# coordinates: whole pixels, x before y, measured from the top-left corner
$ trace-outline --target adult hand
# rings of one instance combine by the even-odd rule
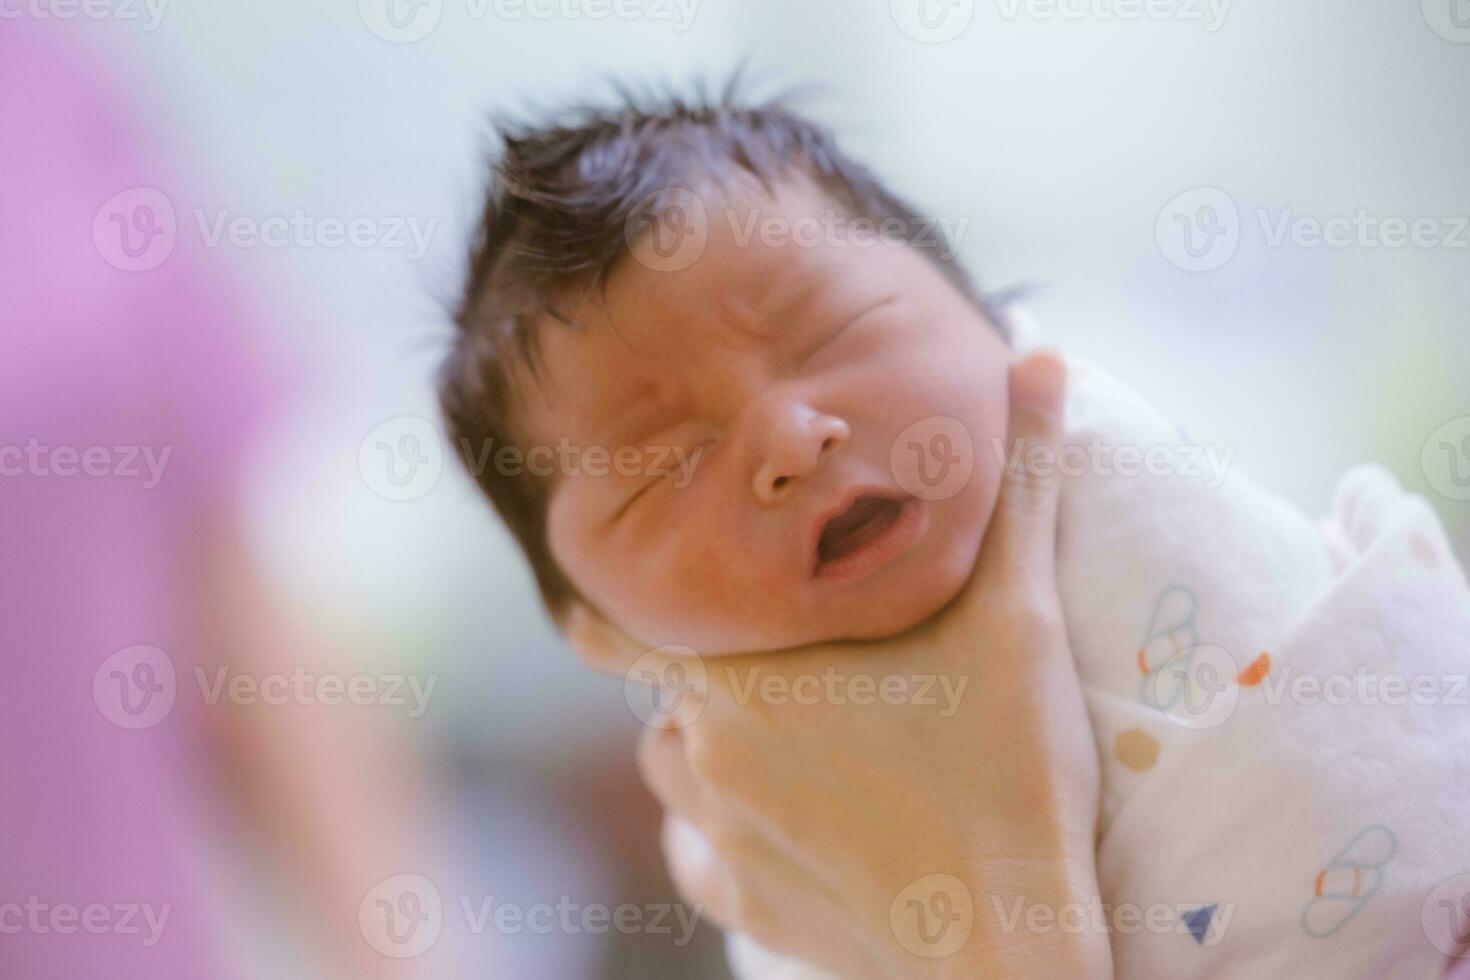
[[[1094,851],[1099,792],[1097,756],[1061,613],[1054,566],[1058,477],[1017,468],[1007,475],[971,581],[941,614],[898,636],[877,642],[820,644],[793,650],[700,660],[668,650],[645,651],[585,607],[574,612],[567,629],[582,658],[608,673],[689,680],[671,724],[646,731],[639,751],[643,776],[666,808],[665,851],[680,891],[721,925],[844,977],[1111,976],[1106,935],[1027,931],[1015,908],[1087,902],[1097,895]],[[1059,446],[1065,369],[1054,356],[1038,353],[1012,366],[1009,444]]]

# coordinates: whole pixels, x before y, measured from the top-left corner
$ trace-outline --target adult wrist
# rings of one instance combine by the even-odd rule
[[[1113,974],[1108,924],[1091,857],[1077,860],[993,862],[960,888],[958,877],[938,882],[924,894],[910,896],[908,913],[928,922],[924,926],[911,917],[900,927],[899,919],[906,910],[895,908],[895,933],[907,954],[892,975],[907,978],[925,976],[940,980],[1018,980],[1059,975],[1080,980],[1111,980]],[[961,943],[956,932],[945,933],[939,926],[946,915],[952,928],[965,934]]]
[[[1083,980],[1111,980],[1113,974],[1108,923],[1101,898],[1092,854],[1081,858],[1018,866],[1010,870],[1019,873],[989,875],[984,897],[976,906],[976,928],[971,944],[975,954],[974,962],[965,963],[955,976],[995,978],[1027,978],[1061,976]]]

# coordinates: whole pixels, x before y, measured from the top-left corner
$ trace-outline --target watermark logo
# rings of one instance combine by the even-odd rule
[[[441,896],[435,884],[426,877],[416,874],[399,874],[384,879],[373,886],[361,900],[358,911],[359,928],[364,938],[375,951],[390,958],[411,958],[423,954],[437,942],[443,927],[443,909]]]
[[[1456,43],[1470,44],[1470,0],[1422,0],[1423,14],[1430,28],[1442,37]]]
[[[135,730],[150,728],[162,722],[169,714],[174,706],[177,690],[176,674],[172,661],[164,651],[154,646],[136,645],[116,651],[105,659],[94,674],[92,686],[93,699],[104,718],[121,728]]]
[[[223,243],[237,249],[261,247],[272,249],[375,249],[404,252],[410,261],[417,261],[426,254],[438,224],[437,217],[423,219],[413,215],[315,215],[299,207],[286,214],[276,214],[263,217],[233,213],[227,208],[193,210],[194,221],[204,248],[217,248]]]
[[[478,480],[490,471],[510,479],[528,476],[545,479],[551,476],[665,480],[677,491],[689,486],[705,450],[705,446],[661,445],[582,446],[563,436],[556,444],[517,445],[488,438],[478,443],[462,436],[456,448],[468,473]],[[358,458],[360,475],[374,492],[392,501],[420,499],[434,488],[442,472],[444,451],[442,437],[434,423],[417,416],[400,416],[381,423],[360,443]],[[0,447],[0,475],[4,475],[5,447]]]
[[[928,959],[945,958],[962,949],[970,937],[974,924],[974,910],[972,896],[963,881],[953,875],[932,874],[913,881],[898,894],[890,908],[890,923],[895,936],[904,949],[917,956]]]
[[[1164,256],[1174,265],[1187,271],[1198,272],[1211,271],[1222,267],[1235,255],[1240,243],[1241,225],[1238,207],[1232,197],[1222,190],[1212,187],[1201,187],[1185,191],[1169,201],[1158,215],[1155,228],[1156,241]]]
[[[397,44],[412,43],[423,39],[437,27],[443,12],[443,0],[358,0],[359,15],[370,32],[384,41]]]
[[[1470,501],[1470,415],[1448,421],[1435,430],[1426,441],[1421,452],[1421,467],[1431,486],[1445,498],[1460,501]]]
[[[948,499],[959,493],[968,485],[974,466],[974,448],[968,429],[958,419],[942,416],[933,416],[914,423],[901,432],[890,449],[890,469],[901,488],[912,496],[929,501]]]
[[[691,723],[702,713],[709,691],[708,673],[702,658],[693,650],[685,646],[669,645],[654,649],[640,656],[625,672],[624,685],[625,700],[636,717],[647,726],[662,729],[679,728]]]
[[[1232,656],[1219,646],[1199,645],[1179,650],[1151,670],[1142,655],[1139,662],[1144,675],[1141,685],[1141,701],[1158,709],[1172,722],[1182,727],[1195,730],[1215,727],[1223,723],[1233,714],[1240,696],[1239,670]]]
[[[646,196],[631,213],[625,224],[625,239],[634,258],[649,269],[660,272],[674,272],[689,268],[702,256],[707,246],[710,232],[708,212],[702,198],[692,190],[680,187],[672,187]]]
[[[968,29],[976,13],[976,0],[890,0],[890,13],[894,22],[903,33],[915,41],[928,44],[940,44],[956,39]]]
[[[611,932],[672,937],[673,946],[682,947],[691,943],[704,909],[679,903],[616,904],[580,902],[565,894],[552,901],[516,902],[497,895],[463,893],[451,897],[451,904],[457,907],[459,916],[449,913],[435,883],[423,875],[407,873],[391,876],[377,883],[362,899],[358,912],[360,931],[371,947],[383,955],[400,960],[419,956],[433,947],[447,928],[463,928],[469,936],[482,936],[491,931],[504,935],[605,935]]]
[[[1380,215],[1365,208],[1325,216],[1297,213],[1293,208],[1255,209],[1262,242],[1267,248],[1332,249],[1394,250],[1409,247],[1420,249],[1470,249],[1470,215]],[[1156,237],[1161,251],[1172,264],[1187,271],[1212,271],[1229,262],[1239,247],[1244,230],[1239,208],[1229,194],[1216,188],[1198,188],[1176,196],[1161,212],[1156,224]]]
[[[233,672],[226,666],[215,667],[212,678],[202,665],[193,669],[205,705],[216,706],[223,700],[236,705],[247,706],[259,704],[278,706],[289,704],[331,707],[344,704],[406,708],[409,719],[418,719],[426,712],[439,676],[395,673],[342,675],[330,673],[317,674],[298,665],[289,673],[272,673],[261,676]]]
[[[655,271],[674,272],[690,267],[703,256],[715,223],[721,220],[736,248],[841,248],[902,247],[934,251],[945,261],[953,259],[970,226],[970,218],[927,215],[888,216],[882,219],[847,214],[836,208],[827,208],[819,214],[792,215],[765,212],[760,208],[723,207],[712,211],[698,194],[685,188],[673,187],[649,194],[639,202],[625,223],[625,240],[636,261]]]
[[[128,272],[142,272],[154,269],[163,264],[173,252],[177,236],[176,212],[168,197],[154,187],[135,187],[119,192],[103,203],[94,216],[92,231],[94,244],[104,260],[117,269]]]
[[[1444,881],[1431,891],[1424,902],[1421,911],[1421,920],[1425,935],[1433,947],[1445,955],[1457,958],[1470,957],[1470,873],[1460,873]]]
[[[233,212],[229,208],[192,208],[192,214],[202,248],[213,249],[226,246],[238,249],[373,249],[404,252],[412,262],[426,255],[439,220],[435,217],[423,218],[412,215],[352,215],[312,214],[302,208],[261,217]],[[129,273],[153,270],[165,262],[175,249],[180,229],[177,214],[171,200],[156,188],[140,187],[121,192],[104,203],[93,218],[93,240],[100,255],[113,266]]]
[[[429,420],[416,416],[399,416],[381,423],[367,435],[359,446],[358,465],[362,478],[373,492],[390,501],[407,501],[420,498],[428,494],[438,482],[443,468],[443,447],[437,428]]]

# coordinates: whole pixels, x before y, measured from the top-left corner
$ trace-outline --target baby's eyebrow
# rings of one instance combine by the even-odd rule
[[[761,276],[760,285],[748,302],[743,298],[724,305],[717,311],[722,322],[741,333],[759,340],[769,340],[778,334],[786,322],[797,312],[810,305],[813,297],[826,286],[823,277],[808,272],[777,271],[773,274]]]
[[[683,408],[670,383],[653,379],[643,379],[629,387],[624,395],[618,399],[602,414],[607,421],[602,428],[604,440],[611,445],[629,444],[651,431],[665,427]]]

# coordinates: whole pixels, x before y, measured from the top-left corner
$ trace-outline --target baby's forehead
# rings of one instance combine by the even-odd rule
[[[913,277],[913,262],[924,263],[909,247],[853,243],[820,236],[799,240],[782,233],[807,222],[830,220],[836,202],[808,180],[791,180],[770,189],[700,195],[706,239],[697,258],[674,269],[640,259],[636,249],[618,263],[597,287],[566,290],[536,322],[537,371],[520,373],[521,408],[529,426],[588,431],[625,412],[628,402],[648,402],[651,411],[685,397],[689,381],[740,351],[774,343],[809,318],[841,312],[875,291],[898,290]]]

